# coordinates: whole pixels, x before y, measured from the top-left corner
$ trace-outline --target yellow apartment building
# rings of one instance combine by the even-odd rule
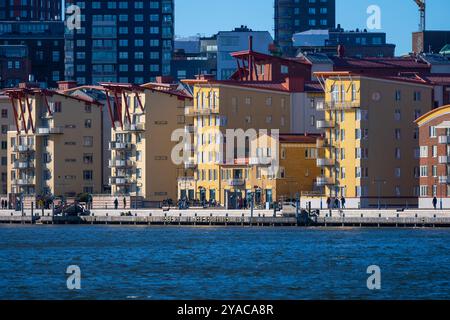
[[[292,132],[293,125],[291,118],[293,105],[292,90],[287,86],[277,83],[218,81],[203,78],[195,80],[185,80],[184,82],[193,86],[194,105],[186,108],[186,116],[193,118],[193,135],[190,160],[185,163],[187,168],[193,168],[193,176],[180,176],[178,185],[180,198],[186,198],[190,200],[211,201],[233,209],[240,201],[244,202],[249,193],[256,192],[256,200],[262,202],[271,202],[284,196],[289,196],[296,191],[313,190],[317,171],[315,158],[308,159],[304,167],[299,159],[300,168],[308,178],[304,181],[296,176],[292,178],[283,178],[264,173],[266,165],[261,165],[251,157],[251,141],[258,141],[259,130],[267,130],[266,134],[271,135],[276,130],[282,136]],[[316,137],[301,147],[292,147],[290,143],[288,149],[305,154],[303,148],[316,150]],[[228,130],[232,130],[231,134],[241,132],[244,143],[238,147],[238,138],[233,138],[234,142],[229,141]],[[269,149],[271,153],[279,155],[280,150]],[[294,168],[289,165],[289,172],[295,172]],[[297,161],[292,156],[290,164]],[[313,156],[317,153],[312,151]]]
[[[345,197],[347,207],[406,206],[417,206],[419,190],[419,143],[418,130],[414,123],[415,120],[432,109],[432,88],[422,82],[400,77],[380,78],[354,75],[348,72],[327,72],[315,74],[322,82],[326,95],[323,107],[325,118],[317,122],[317,127],[326,130],[325,139],[320,143],[325,152],[324,157],[317,160],[317,164],[323,168],[324,174],[317,179],[319,186],[325,186],[325,197]]]
[[[144,202],[143,206],[155,206],[168,199],[176,200],[177,196],[178,177],[183,175],[184,169],[183,163],[178,164],[172,160],[172,151],[179,141],[172,141],[172,134],[177,130],[191,130],[190,119],[185,118],[185,107],[191,104],[191,96],[171,86],[152,84],[140,86],[129,84],[102,83],[108,97],[107,101],[112,100],[116,103],[109,103],[108,107],[113,124],[111,142],[109,146],[111,153],[111,159],[109,165],[111,169],[111,175],[110,180],[112,197],[126,196],[138,198]]]
[[[4,92],[11,98],[10,109],[14,117],[14,125],[8,133],[8,154],[7,158],[8,168],[7,176],[8,182],[7,190],[12,200],[18,195],[34,197],[39,196],[57,196],[72,197],[82,193],[101,193],[102,170],[101,115],[100,104],[54,91],[23,87],[13,89],[9,89]]]

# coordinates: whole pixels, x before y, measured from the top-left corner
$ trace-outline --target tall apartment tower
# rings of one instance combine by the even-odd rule
[[[301,32],[313,29],[331,29],[335,28],[336,12],[335,6],[336,8],[335,0],[275,0],[275,41],[279,46],[284,54],[289,55],[293,55],[292,38],[294,33]]]
[[[86,1],[66,0],[66,6],[75,5],[79,6],[81,14],[80,21],[80,28],[66,29],[66,38],[65,76],[66,80],[75,80],[80,84],[96,84],[102,82],[116,82],[141,84],[154,81],[156,76],[170,75],[170,63],[173,49],[174,27],[174,0],[130,1]]]
[[[0,1],[0,20],[7,21],[17,20],[24,21],[42,21],[61,20],[62,12],[62,0],[6,0],[4,1]]]

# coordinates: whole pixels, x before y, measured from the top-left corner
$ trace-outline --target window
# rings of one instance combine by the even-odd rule
[[[420,177],[426,178],[427,176],[428,178],[428,166],[421,166],[420,169]]]
[[[83,163],[86,164],[92,164],[93,162],[93,154],[89,154],[91,153],[87,154],[84,154],[83,157]]]
[[[428,146],[421,146],[420,149],[420,158],[427,158],[428,156]]]
[[[93,171],[91,170],[87,170],[83,171],[83,180],[86,181],[92,181],[93,179]]]
[[[90,119],[85,119],[85,122],[84,127],[87,128],[91,128],[92,126],[92,120]]]
[[[83,146],[86,147],[92,147],[93,145],[93,137],[91,136],[87,136],[83,137]]]
[[[434,126],[430,126],[429,129],[429,137],[432,138],[436,138],[437,134],[436,131],[436,127]]]

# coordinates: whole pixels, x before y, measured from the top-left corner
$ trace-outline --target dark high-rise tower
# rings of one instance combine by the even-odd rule
[[[4,0],[0,2],[0,20],[5,21],[11,21],[15,20],[26,21],[42,21],[61,20],[62,4],[62,0]]]
[[[336,15],[335,0],[275,0],[275,41],[281,48],[284,54],[292,54],[292,37],[294,33],[301,32],[313,29],[331,29],[335,28]]]
[[[66,0],[66,6],[74,4],[80,6],[81,20],[79,27],[72,30],[66,28],[65,43],[65,74],[66,80],[75,80],[81,84],[95,84],[99,82],[129,82],[139,84],[155,80],[155,76],[170,75],[170,63],[173,49],[174,27],[174,0],[159,0],[133,1],[129,0],[93,1],[86,1]]]

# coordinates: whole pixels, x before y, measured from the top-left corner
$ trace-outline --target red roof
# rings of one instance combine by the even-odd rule
[[[322,138],[322,135],[318,134],[280,134],[279,137],[279,141],[282,143],[306,143],[315,144],[317,140]]]
[[[305,85],[305,92],[322,92],[323,94],[323,89],[320,83],[321,82],[306,82]]]

